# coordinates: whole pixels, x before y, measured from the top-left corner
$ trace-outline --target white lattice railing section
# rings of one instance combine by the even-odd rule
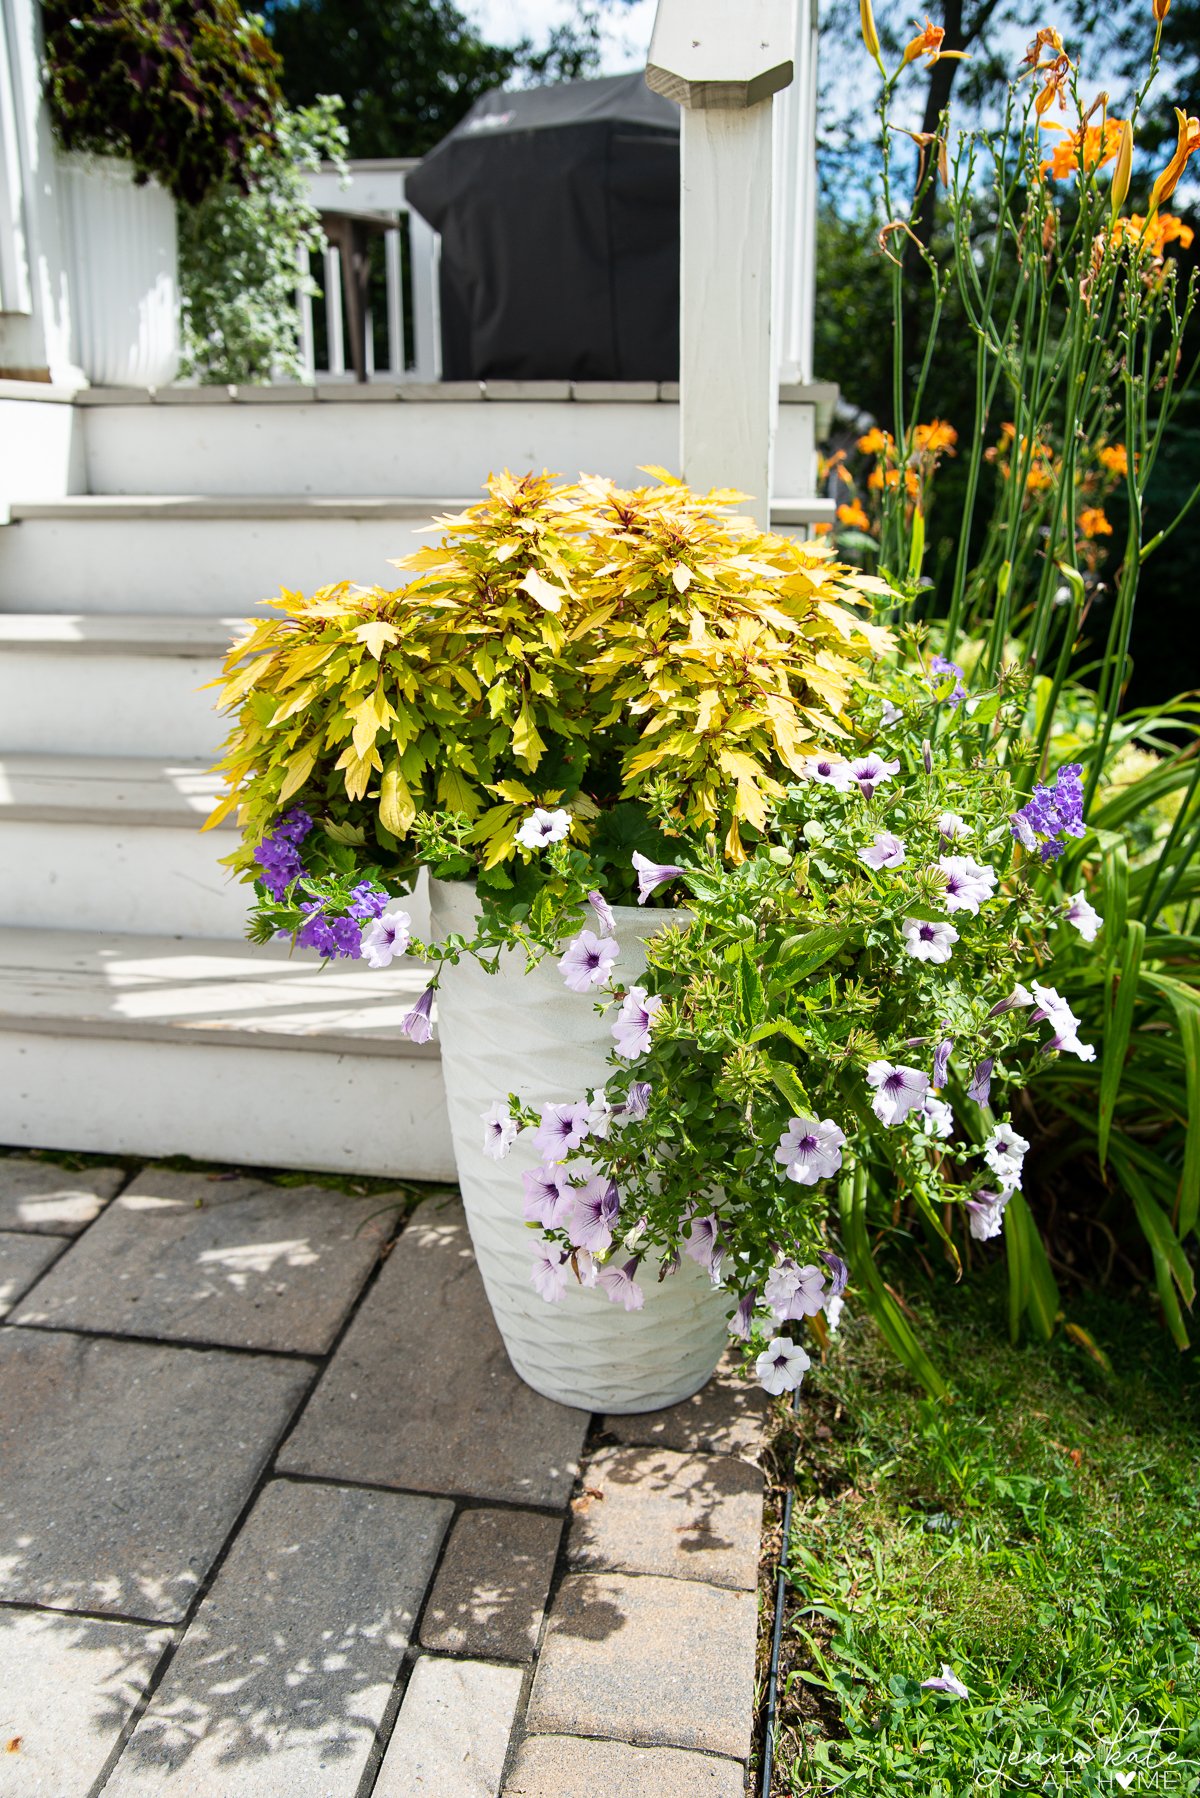
[[[301,357],[307,379],[355,379],[355,321],[348,315],[347,296],[357,293],[356,281],[344,279],[343,259],[375,239],[382,238],[382,259],[375,257],[366,288],[366,311],[362,341],[363,373],[369,379],[437,381],[441,375],[440,317],[438,297],[438,235],[408,206],[403,185],[412,160],[352,161],[348,182],[330,168],[308,177],[312,201],[329,221],[318,298],[298,294]],[[381,336],[387,348],[382,359],[376,353]]]

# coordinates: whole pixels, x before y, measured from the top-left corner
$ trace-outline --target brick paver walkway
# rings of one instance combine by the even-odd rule
[[[752,1734],[762,1402],[726,1373],[689,1403],[644,1417],[596,1418],[543,1401],[512,1374],[488,1310],[457,1201],[430,1197],[397,1229],[384,1200],[229,1176],[113,1168],[81,1172],[0,1156],[0,1796],[11,1798],[511,1798],[742,1798]]]

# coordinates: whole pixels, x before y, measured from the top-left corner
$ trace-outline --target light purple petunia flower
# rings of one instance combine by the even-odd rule
[[[940,1675],[921,1682],[923,1688],[959,1698],[968,1698],[970,1694],[967,1688],[947,1663],[942,1663]]]
[[[979,1105],[984,1106],[990,1104],[990,1092],[995,1058],[986,1057],[974,1069],[968,1089],[967,1096]]]
[[[839,1299],[845,1290],[849,1280],[850,1272],[848,1264],[834,1252],[823,1250],[818,1252],[818,1259],[824,1263],[829,1270],[830,1280],[826,1309],[830,1300]]]
[[[574,1247],[586,1249],[594,1254],[603,1253],[610,1247],[620,1208],[619,1193],[615,1183],[603,1176],[597,1176],[572,1191],[572,1209],[566,1220],[568,1237]]]
[[[739,1340],[749,1340],[751,1334],[753,1314],[757,1303],[757,1289],[752,1289],[742,1296],[736,1309],[729,1321],[728,1329],[730,1334]]]
[[[507,1102],[498,1100],[483,1114],[484,1134],[483,1148],[486,1155],[498,1162],[506,1157],[519,1132],[519,1125],[510,1115]]]
[[[551,1249],[535,1258],[531,1274],[531,1282],[542,1298],[549,1303],[556,1303],[561,1301],[565,1293],[568,1277],[567,1264],[556,1249]]]
[[[598,931],[602,934],[609,935],[615,931],[616,923],[614,912],[602,893],[598,889],[588,893],[588,901],[596,918]]]
[[[850,763],[841,758],[824,755],[806,757],[799,763],[798,772],[802,778],[813,780],[842,792],[848,791],[854,781]]]
[[[382,968],[388,966],[394,957],[404,954],[411,939],[411,915],[397,903],[391,903],[362,930],[361,949],[363,957],[371,968]]]
[[[983,1158],[1003,1185],[1011,1188],[1020,1187],[1024,1157],[1030,1146],[1028,1140],[1019,1134],[1008,1121],[1001,1121],[992,1131],[983,1146]]]
[[[534,1143],[547,1161],[559,1160],[581,1145],[588,1135],[589,1125],[589,1107],[586,1099],[570,1104],[549,1104],[542,1109],[539,1125],[534,1135]]]
[[[1073,925],[1078,931],[1083,941],[1090,943],[1094,941],[1097,934],[1103,923],[1103,919],[1089,902],[1085,891],[1082,890],[1072,897],[1064,914],[1064,921]]]
[[[958,930],[947,922],[913,918],[903,920],[901,928],[907,952],[919,961],[937,964],[942,964],[949,961],[953,945],[959,938]]]
[[[927,1092],[919,1116],[920,1120],[918,1127],[920,1134],[943,1141],[948,1140],[953,1133],[954,1119],[952,1107],[945,1101]]]
[[[1044,986],[1035,981],[1031,983],[1036,1006],[1031,1015],[1031,1021],[1049,1020],[1052,1030],[1051,1039],[1044,1046],[1045,1052],[1057,1051],[1073,1053],[1086,1062],[1096,1058],[1095,1045],[1081,1043],[1078,1034],[1079,1021],[1069,1005],[1054,988]]]
[[[819,1180],[831,1177],[842,1166],[842,1149],[846,1141],[845,1134],[832,1119],[819,1120],[792,1116],[775,1152],[775,1160],[783,1166],[787,1178],[799,1184],[812,1185]]]
[[[604,1088],[600,1088],[593,1091],[588,1107],[588,1132],[591,1137],[600,1140],[607,1140],[615,1113]]]
[[[552,812],[538,806],[522,824],[517,833],[517,842],[530,849],[537,849],[562,840],[568,836],[571,826],[571,816],[569,811],[560,808]]]
[[[960,815],[952,811],[945,811],[937,818],[937,827],[940,835],[948,841],[958,840],[970,836],[972,832],[970,827]]]
[[[969,1230],[973,1239],[980,1241],[991,1240],[1001,1235],[1005,1209],[1012,1194],[1012,1188],[1007,1188],[998,1194],[986,1189],[980,1189],[965,1202],[969,1215]]]
[[[614,938],[601,938],[585,928],[568,945],[558,964],[568,989],[581,993],[608,983],[612,968],[619,954],[619,946]]]
[[[1018,983],[1010,996],[994,1005],[987,1014],[989,1018],[1005,1014],[1016,1008],[1026,1008],[1034,1005],[1035,1001],[1031,993],[1022,984]]]
[[[949,1063],[953,1049],[953,1040],[947,1038],[940,1042],[934,1054],[931,1077],[932,1085],[939,1088],[945,1085],[947,1077]]]
[[[651,1083],[634,1081],[630,1084],[622,1111],[623,1116],[630,1121],[639,1121],[647,1115],[652,1088]]]
[[[570,1258],[575,1268],[580,1286],[587,1288],[593,1288],[597,1286],[600,1274],[600,1262],[586,1249],[581,1248],[574,1251]]]
[[[432,1029],[431,1015],[435,989],[431,985],[422,994],[400,1023],[401,1030],[413,1042],[422,1044],[431,1041]]]
[[[670,882],[682,875],[684,871],[680,866],[669,864],[655,864],[646,857],[635,851],[632,855],[632,862],[638,877],[638,904],[643,905],[659,886]]]
[[[903,864],[906,858],[906,848],[902,839],[890,832],[876,832],[873,845],[858,851],[858,858],[868,866],[878,871],[887,868],[896,868]]]
[[[650,996],[641,986],[633,986],[627,992],[612,1030],[618,1054],[625,1060],[635,1060],[649,1049],[654,1019],[664,1002],[660,995]]]
[[[808,1355],[787,1336],[775,1337],[757,1358],[755,1365],[755,1373],[762,1387],[769,1393],[776,1396],[797,1389],[811,1364]]]
[[[981,906],[993,895],[997,877],[994,869],[969,857],[955,856],[941,856],[936,864],[946,877],[945,904],[949,911],[964,910],[977,915]]]
[[[800,1266],[792,1258],[784,1258],[773,1268],[764,1285],[764,1300],[779,1322],[814,1316],[823,1308],[827,1294],[825,1277],[821,1269],[811,1264]]]
[[[719,1219],[714,1213],[706,1216],[692,1218],[685,1241],[684,1252],[687,1256],[707,1271],[716,1280],[719,1276],[723,1250],[719,1237]]]
[[[621,1266],[609,1264],[599,1271],[599,1284],[606,1292],[610,1302],[623,1304],[627,1312],[642,1310],[644,1303],[644,1292],[635,1277],[639,1266],[639,1258],[634,1257]]]
[[[903,716],[902,709],[889,699],[884,698],[880,721],[880,727],[886,729],[890,727],[901,720]]]
[[[538,1223],[545,1229],[559,1228],[571,1214],[574,1206],[574,1190],[570,1184],[566,1169],[560,1166],[544,1166],[537,1169],[524,1171],[521,1176],[524,1188],[523,1215],[526,1221]]]
[[[850,762],[851,787],[856,785],[865,798],[871,798],[877,786],[884,784],[900,770],[900,760],[888,761],[880,756],[869,754]]]
[[[930,1083],[928,1077],[922,1071],[903,1065],[897,1065],[881,1059],[868,1064],[866,1074],[868,1085],[876,1090],[871,1107],[881,1122],[890,1127],[900,1123],[913,1107],[922,1105]]]

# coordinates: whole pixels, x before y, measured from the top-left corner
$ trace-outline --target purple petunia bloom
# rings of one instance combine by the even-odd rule
[[[819,755],[805,758],[799,763],[799,772],[802,777],[830,786],[837,791],[846,792],[854,783],[850,765],[846,760],[830,756]]]
[[[572,1209],[566,1220],[568,1237],[574,1247],[586,1249],[593,1253],[602,1253],[610,1247],[620,1208],[619,1192],[615,1183],[601,1176],[597,1176],[572,1191]]]
[[[623,1116],[630,1121],[641,1121],[647,1114],[652,1087],[650,1082],[635,1082],[630,1083],[624,1105],[621,1109]]]
[[[627,992],[612,1030],[617,1052],[624,1060],[635,1060],[649,1049],[654,1019],[663,1004],[662,996],[647,994],[644,988],[634,985]]]
[[[632,855],[632,862],[638,877],[638,904],[643,905],[659,886],[670,882],[682,875],[684,871],[680,866],[669,864],[655,864],[635,850]]]
[[[524,1188],[523,1215],[526,1221],[540,1224],[545,1229],[559,1228],[572,1213],[574,1202],[574,1189],[570,1186],[565,1169],[560,1166],[544,1166],[537,1169],[524,1171],[521,1176]]]
[[[792,1258],[784,1258],[773,1268],[764,1285],[764,1300],[779,1322],[814,1316],[823,1308],[827,1295],[825,1279],[821,1269],[811,1264],[801,1267]]]
[[[850,1273],[849,1265],[833,1251],[818,1251],[818,1259],[824,1263],[829,1270],[830,1280],[827,1299],[839,1299],[847,1287]]]
[[[1065,848],[1064,836],[1080,837],[1084,835],[1082,765],[1070,764],[1058,768],[1053,787],[1038,783],[1030,800],[1011,817],[1012,833],[1028,851],[1038,847],[1044,863],[1058,858]]]
[[[484,1128],[483,1151],[490,1158],[498,1162],[506,1157],[519,1132],[520,1125],[511,1116],[506,1102],[497,1100],[482,1117]]]
[[[361,951],[369,966],[378,969],[388,966],[394,957],[404,954],[411,939],[411,915],[397,904],[389,904],[380,913],[371,915],[361,934]]]
[[[852,788],[856,785],[865,798],[871,798],[877,785],[883,784],[899,771],[900,765],[899,760],[888,761],[881,757],[870,754],[849,763],[851,779],[848,785]]]
[[[749,1340],[751,1333],[753,1315],[757,1302],[757,1289],[752,1289],[743,1295],[729,1322],[728,1329],[731,1335],[741,1340]]]
[[[775,1396],[797,1389],[811,1364],[808,1355],[788,1337],[776,1337],[756,1359],[755,1372],[760,1383],[767,1392]]]
[[[938,1045],[933,1058],[931,1080],[932,1085],[939,1088],[945,1085],[953,1046],[953,1040],[948,1038],[942,1040]]]
[[[599,1283],[612,1303],[622,1303],[628,1312],[642,1309],[644,1304],[644,1292],[635,1277],[639,1266],[639,1259],[634,1257],[621,1266],[610,1264],[599,1271]]]
[[[872,845],[858,851],[858,858],[868,866],[877,871],[887,868],[895,868],[903,864],[906,858],[906,849],[903,840],[891,832],[877,832]]]
[[[972,1238],[978,1241],[989,1241],[1001,1235],[1005,1209],[1012,1194],[1012,1188],[1007,1188],[1000,1193],[981,1188],[970,1198],[965,1201],[969,1217],[969,1230]]]
[[[517,842],[530,849],[536,849],[563,840],[568,836],[571,826],[571,814],[566,810],[561,808],[552,812],[538,806],[522,824],[517,833]]]
[[[400,1023],[401,1031],[412,1041],[419,1044],[428,1043],[432,1037],[432,1026],[431,1017],[435,988],[431,985],[422,994]]]
[[[845,1134],[832,1119],[819,1120],[812,1118],[792,1117],[775,1151],[775,1160],[783,1166],[787,1178],[799,1184],[812,1185],[818,1181],[832,1176],[842,1165],[842,1149],[846,1141]]]
[[[933,655],[930,660],[930,671],[936,678],[934,685],[939,697],[946,697],[952,709],[956,709],[967,696],[966,689],[962,684],[964,677],[963,668],[941,655]],[[939,690],[947,684],[950,676],[956,677],[952,692],[943,696]]]
[[[1084,942],[1090,943],[1094,941],[1098,931],[1103,924],[1103,920],[1087,898],[1085,889],[1072,896],[1063,919],[1076,928]]]
[[[948,1663],[942,1663],[940,1675],[921,1682],[923,1688],[959,1698],[969,1698],[968,1689],[954,1673]]]
[[[989,1057],[982,1060],[974,1069],[968,1091],[967,1096],[981,1106],[989,1104],[992,1077],[994,1065],[994,1058]]]
[[[967,856],[941,856],[937,865],[946,878],[945,903],[948,911],[966,910],[976,916],[980,908],[993,894],[997,878],[994,869]]]
[[[611,935],[615,930],[616,925],[615,914],[602,893],[598,889],[588,893],[588,901],[596,918],[598,931],[602,934]]]
[[[690,1224],[684,1248],[685,1254],[708,1272],[716,1280],[719,1276],[723,1252],[719,1237],[719,1220],[714,1213],[703,1217],[694,1217]]]
[[[558,964],[566,985],[570,991],[584,992],[607,983],[613,966],[619,954],[618,944],[614,938],[601,938],[585,928],[568,945]]]
[[[559,1303],[565,1295],[568,1273],[566,1262],[556,1250],[552,1249],[534,1259],[531,1275],[531,1282],[542,1298],[549,1303]]]
[[[940,964],[947,962],[950,958],[953,944],[958,940],[959,934],[955,927],[946,922],[912,918],[908,918],[902,921],[902,934],[907,952],[919,961]]]
[[[550,1104],[542,1108],[540,1121],[533,1140],[540,1153],[549,1161],[559,1160],[581,1145],[589,1133],[589,1105],[585,1099],[571,1104]]]
[[[928,1078],[922,1071],[902,1065],[895,1065],[881,1059],[868,1064],[866,1074],[868,1085],[876,1090],[871,1107],[881,1122],[890,1127],[900,1123],[912,1108],[922,1105],[930,1083]]]

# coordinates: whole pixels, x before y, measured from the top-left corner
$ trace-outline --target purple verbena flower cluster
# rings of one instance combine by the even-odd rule
[[[952,711],[968,696],[963,684],[964,672],[962,668],[942,655],[933,655],[930,660],[930,671],[933,676],[938,677],[936,684],[940,686],[950,676],[955,676],[955,684],[947,699]]]
[[[1039,849],[1043,863],[1055,860],[1064,852],[1066,834],[1076,838],[1084,836],[1082,767],[1076,763],[1058,768],[1053,787],[1037,784],[1030,800],[1011,817],[1012,834],[1028,850]]]
[[[254,858],[261,870],[258,878],[274,900],[282,901],[291,886],[304,870],[298,847],[313,828],[313,819],[301,808],[297,807],[282,816],[254,850]]]
[[[295,937],[298,946],[317,950],[325,959],[344,958],[358,959],[361,955],[361,925],[349,916],[342,917],[326,915],[322,900],[303,901],[300,908],[305,914],[305,921]]]

